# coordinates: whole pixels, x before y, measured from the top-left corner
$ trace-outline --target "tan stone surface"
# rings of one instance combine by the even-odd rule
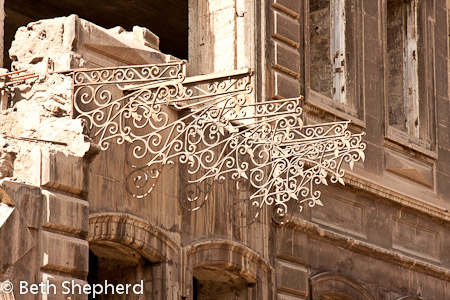
[[[87,281],[76,279],[69,277],[65,276],[61,276],[45,272],[41,272],[39,276],[41,282],[52,284],[56,286],[56,293],[53,293],[53,288],[49,288],[49,295],[40,295],[40,299],[45,300],[57,300],[70,298],[70,300],[87,300],[89,295],[86,294],[70,293],[67,294],[67,289],[63,288],[67,286],[71,292],[72,285],[65,282],[72,282],[72,281],[76,284],[83,286],[83,285],[87,284]],[[78,291],[78,288],[75,289]],[[63,282],[64,283],[64,287],[63,286]],[[65,294],[62,293],[65,292]]]
[[[0,202],[0,274],[5,272],[29,251],[36,245],[32,235],[28,229],[26,221],[17,209]],[[11,234],[14,232],[21,233],[19,234]]]
[[[71,234],[86,236],[88,231],[88,219],[89,209],[87,201],[55,192],[43,191],[42,193],[44,197],[43,214],[43,219],[42,226]]]
[[[287,226],[275,227],[265,211],[260,220],[248,228],[238,228],[230,223],[228,205],[234,198],[229,184],[215,185],[207,204],[195,213],[182,210],[178,201],[183,195],[182,168],[174,167],[161,177],[150,197],[139,199],[131,197],[125,189],[127,167],[124,147],[114,146],[93,160],[88,173],[82,157],[92,148],[84,140],[81,124],[69,119],[70,93],[69,78],[64,75],[47,75],[21,85],[12,97],[14,106],[0,116],[0,133],[12,132],[15,139],[6,137],[0,141],[6,153],[16,153],[12,175],[20,180],[53,190],[44,192],[49,212],[38,213],[36,192],[24,185],[13,188],[15,196],[8,199],[23,216],[21,228],[29,226],[36,235],[42,248],[36,249],[39,265],[49,277],[85,278],[88,270],[88,246],[102,260],[103,274],[119,278],[134,278],[132,267],[144,265],[153,299],[194,299],[194,276],[211,293],[199,293],[205,297],[214,298],[214,292],[249,299],[332,299],[337,294],[363,300],[398,299],[410,294],[431,299],[450,299],[450,266],[449,195],[450,177],[448,123],[448,61],[446,41],[448,12],[444,0],[437,0],[429,7],[427,1],[418,1],[426,18],[430,34],[424,47],[433,63],[424,72],[429,78],[421,87],[436,103],[436,149],[423,149],[414,139],[393,141],[389,146],[385,138],[387,91],[385,53],[385,2],[366,0],[347,6],[348,19],[355,22],[348,32],[354,33],[354,49],[349,53],[355,57],[353,87],[359,91],[347,91],[355,100],[355,108],[343,107],[320,97],[310,97],[311,64],[310,33],[317,28],[308,28],[308,1],[282,0],[264,2],[252,11],[250,1],[192,1],[190,5],[191,70],[200,73],[250,66],[257,72],[257,96],[262,98],[293,96],[307,92],[308,120],[316,122],[346,119],[355,121],[352,131],[367,131],[367,159],[346,176],[346,186],[322,187],[323,208],[295,213]],[[49,57],[55,68],[79,66],[117,65],[137,61],[165,61],[168,57],[148,48],[158,49],[158,38],[140,27],[129,33],[120,28],[106,30],[72,17],[35,23],[19,32],[19,42],[30,32],[32,41],[21,49],[16,44],[14,50],[18,55],[17,66],[29,66],[36,72],[45,67]],[[83,236],[86,231],[85,211],[88,204],[91,215],[89,233],[90,243],[69,235]],[[54,140],[63,144],[17,139],[19,137]],[[79,37],[78,52],[69,47],[74,37]],[[43,231],[35,215],[41,216],[48,232]],[[5,155],[4,164],[10,167],[12,159]],[[15,274],[25,273],[24,261]],[[75,199],[74,195],[88,198],[89,202]],[[113,276],[124,269],[127,276]],[[50,32],[41,35],[47,23]],[[26,204],[37,208],[26,210]],[[105,51],[113,57],[102,55]]]
[[[20,28],[17,32],[9,53],[12,60],[12,69],[25,69],[43,74],[49,70],[65,71],[73,68],[139,64],[143,64],[158,61],[169,61],[172,56],[167,56],[158,51],[159,38],[147,29],[136,26],[131,33],[118,28],[108,30],[82,19],[75,15],[70,16],[37,21]]]
[[[300,265],[285,261],[277,260],[275,264],[275,269],[277,280],[277,289],[281,291],[289,292],[295,294],[305,297],[309,294],[308,279],[308,273],[307,269]]]
[[[42,204],[43,200],[41,188],[31,185],[22,183],[17,181],[13,181],[9,179],[5,179],[1,181],[1,188],[2,192],[5,196],[10,198],[10,203],[17,207],[23,217],[26,221],[29,228],[33,228],[37,229],[41,225],[42,213]],[[1,201],[5,202],[3,198]]]
[[[69,156],[59,152],[44,152],[42,158],[42,186],[60,190],[74,194],[80,194],[84,191],[86,191],[87,185],[85,174],[85,163],[81,157]]]
[[[58,271],[70,274],[76,277],[82,277],[87,275],[88,271],[88,242],[84,240],[46,231],[42,231],[39,240],[41,249],[40,264],[42,269],[55,272]]]

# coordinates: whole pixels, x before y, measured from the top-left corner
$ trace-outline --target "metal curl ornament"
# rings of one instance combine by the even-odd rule
[[[82,119],[89,135],[103,150],[107,150],[113,142],[127,145],[126,156],[127,164],[132,168],[126,179],[126,189],[133,197],[144,198],[151,194],[165,167],[172,167],[177,163],[182,165],[183,190],[179,203],[188,210],[195,211],[207,203],[214,184],[228,180],[235,184],[233,200],[229,206],[232,220],[236,226],[248,226],[257,220],[264,207],[270,206],[275,224],[282,223],[293,206],[301,212],[305,205],[312,207],[322,204],[317,186],[328,182],[344,184],[345,171],[341,167],[347,163],[351,169],[356,162],[365,158],[364,152],[366,145],[362,141],[363,133],[353,134],[348,128],[349,121],[304,125],[302,118],[302,97],[251,103],[248,95],[252,92],[251,79],[252,74],[248,69],[186,78],[184,62],[73,71],[73,117]]]

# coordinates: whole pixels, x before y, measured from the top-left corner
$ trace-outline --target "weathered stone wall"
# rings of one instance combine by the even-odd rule
[[[346,92],[356,98],[355,111],[350,108],[351,101],[345,106],[334,103],[332,98],[318,95],[316,67],[322,61],[317,59],[317,22],[327,23],[323,18],[315,18],[316,4],[323,1],[307,1],[302,4],[296,1],[278,0],[270,1],[267,44],[273,45],[268,56],[268,71],[273,75],[267,84],[272,98],[288,97],[300,92],[306,94],[305,109],[307,122],[353,120],[352,131],[366,131],[365,140],[367,144],[366,157],[371,157],[362,164],[358,164],[355,171],[348,171],[345,187],[337,186],[321,187],[323,207],[308,209],[295,217],[290,225],[274,229],[274,260],[277,293],[280,299],[401,299],[448,299],[449,261],[448,241],[449,207],[447,167],[449,163],[449,119],[442,111],[448,112],[448,40],[443,31],[447,26],[448,1],[418,1],[417,26],[421,31],[427,30],[428,34],[420,34],[417,55],[419,70],[419,85],[423,132],[433,118],[437,123],[437,139],[428,133],[420,141],[409,135],[399,134],[388,126],[407,122],[393,120],[392,114],[401,119],[405,103],[403,82],[404,46],[395,31],[405,30],[391,1],[346,1],[346,22],[352,21],[353,47],[346,54],[355,60],[355,90]],[[306,67],[294,65],[296,56]],[[432,88],[421,77],[436,83]],[[295,73],[300,74],[300,81],[293,81]],[[302,29],[298,35],[292,35],[298,28]],[[320,83],[326,85],[325,77]],[[351,20],[348,11],[354,14]]]
[[[40,184],[21,183],[19,179],[4,179],[1,184],[2,194],[2,210],[5,209],[5,198],[9,198],[8,207],[14,211],[1,226],[0,234],[2,257],[2,266],[1,274],[2,278],[11,280],[14,285],[14,293],[17,299],[37,299],[32,293],[20,294],[19,289],[19,281],[25,281],[31,284],[48,281],[60,287],[62,281],[74,280],[79,283],[84,284],[88,271],[88,254],[89,246],[86,240],[88,227],[88,203],[80,195],[86,191],[83,185],[83,174],[87,165],[80,157],[68,156],[56,151],[43,151],[42,167],[33,169],[33,172],[39,172],[43,179]],[[68,295],[75,299],[87,299],[87,297],[78,295]],[[73,181],[78,177],[81,181]],[[59,296],[63,297],[59,288]],[[12,232],[18,233],[11,237]]]
[[[166,62],[170,57],[146,46],[149,37],[158,40],[143,29],[127,34],[120,29],[104,30],[74,17],[34,23],[17,34],[21,40],[30,34],[31,42],[22,47],[15,44],[11,54],[17,53],[14,66],[40,73],[40,77],[26,81],[12,92],[10,108],[0,116],[0,133],[11,136],[3,138],[1,172],[12,178],[3,181],[0,211],[8,217],[0,228],[2,258],[0,282],[8,278],[36,282],[48,278],[58,282],[72,277],[82,283],[108,279],[112,282],[145,280],[145,299],[325,299],[450,299],[450,238],[449,191],[450,182],[448,58],[448,3],[442,0],[422,2],[419,17],[426,16],[425,28],[432,33],[420,46],[418,57],[428,80],[420,87],[429,94],[423,101],[427,103],[436,137],[427,144],[402,134],[394,135],[389,126],[390,81],[390,62],[388,19],[390,7],[384,2],[364,0],[354,4],[346,2],[347,9],[353,13],[354,44],[348,56],[354,60],[352,87],[346,94],[356,100],[347,106],[334,103],[324,95],[315,98],[311,69],[317,61],[311,52],[312,38],[311,2],[276,0],[261,3],[261,7],[253,7],[249,1],[228,2],[190,1],[191,38],[190,71],[196,74],[251,66],[256,72],[255,93],[257,97],[279,98],[306,95],[305,122],[318,122],[348,119],[353,120],[352,131],[366,131],[366,161],[357,164],[354,171],[348,170],[344,186],[321,186],[323,207],[307,208],[301,213],[295,213],[287,225],[277,227],[265,213],[250,227],[239,228],[230,222],[228,206],[234,196],[227,184],[216,184],[207,203],[199,210],[191,213],[180,206],[183,195],[182,168],[165,169],[151,195],[140,199],[131,196],[126,189],[127,175],[131,169],[126,163],[126,147],[113,144],[108,150],[99,153],[85,140],[80,122],[70,119],[70,75],[62,73],[46,74],[48,63],[58,71],[77,67]],[[48,53],[49,43],[55,43],[60,52]],[[9,232],[18,230],[25,233],[11,238]],[[138,45],[128,41],[131,35],[138,38]],[[178,112],[173,112],[169,118],[178,118]]]
[[[9,53],[12,60],[12,70],[25,69],[43,74],[48,71],[56,71],[60,72],[83,67],[89,68],[123,65],[132,65],[143,64],[158,61],[167,61],[175,59],[169,55],[164,55],[159,51],[159,38],[147,29],[135,26],[132,32],[128,32],[120,27],[105,29],[79,18],[75,14],[71,16],[33,22],[24,27],[19,28],[16,34]]]
[[[191,75],[196,75],[222,72],[242,68],[255,68],[257,58],[255,57],[257,28],[254,26],[256,10],[253,2],[248,0],[238,1],[207,1],[189,0],[189,64],[188,69]]]
[[[16,299],[46,299],[45,295],[19,294],[19,281],[26,281],[30,284],[49,281],[59,287],[57,298],[87,299],[87,295],[62,295],[61,285],[63,281],[75,280],[79,284],[87,283],[89,252],[89,246],[87,241],[89,224],[89,206],[87,200],[89,176],[88,169],[89,162],[97,152],[84,135],[81,120],[72,120],[72,77],[68,74],[51,72],[53,68],[66,70],[83,64],[90,65],[82,55],[101,59],[102,55],[93,55],[99,51],[86,50],[81,54],[73,52],[74,40],[81,46],[82,33],[75,34],[80,27],[91,32],[90,39],[102,34],[110,38],[110,33],[73,17],[37,22],[19,30],[10,52],[14,62],[12,67],[38,75],[10,85],[3,90],[9,101],[0,115],[0,127],[2,151],[2,177],[10,177],[2,182],[1,214],[5,216],[5,222],[1,223],[2,280],[10,279],[14,283]],[[141,55],[155,55],[163,61],[166,57],[145,44],[152,43],[157,49],[157,39],[144,29],[136,28],[133,34],[124,32],[116,34],[130,44],[142,45]],[[135,52],[129,56],[137,62],[145,60]],[[127,54],[118,50],[118,55]],[[20,233],[11,237],[12,232]],[[124,45],[117,41],[116,46]]]

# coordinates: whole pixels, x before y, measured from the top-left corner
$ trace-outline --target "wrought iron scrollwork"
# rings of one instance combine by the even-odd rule
[[[127,164],[133,168],[127,178],[127,191],[135,197],[142,198],[151,193],[163,169],[180,162],[185,171],[185,188],[180,203],[189,210],[197,210],[205,203],[214,182],[223,182],[228,178],[234,182],[235,196],[231,207],[233,221],[238,225],[248,225],[257,219],[263,206],[272,206],[276,217],[287,215],[289,202],[293,200],[301,212],[305,203],[309,206],[321,205],[320,192],[316,188],[317,184],[340,183],[344,185],[342,164],[347,163],[352,167],[357,160],[364,159],[365,145],[362,141],[362,134],[352,134],[348,129],[349,122],[304,125],[301,117],[302,111],[301,105],[302,97],[253,103],[249,103],[248,96],[251,92],[251,72],[244,70],[215,75],[185,77],[183,61],[155,65],[83,70],[75,70],[74,75],[74,116],[83,120],[91,138],[105,150],[109,148],[111,142],[127,145]]]

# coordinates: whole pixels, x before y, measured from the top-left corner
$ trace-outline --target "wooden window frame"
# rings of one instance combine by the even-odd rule
[[[406,18],[408,26],[414,26],[410,23],[415,22],[417,33],[415,43],[407,44],[404,60],[405,64],[404,68],[404,80],[406,77],[406,83],[404,89],[405,105],[412,109],[407,118],[408,133],[391,125],[389,121],[389,98],[387,90],[388,68],[385,67],[384,76],[385,135],[384,142],[390,148],[394,149],[403,148],[404,152],[412,150],[433,159],[437,158],[436,132],[435,125],[436,116],[435,101],[435,80],[434,47],[435,43],[434,38],[434,0],[406,0],[407,14]],[[387,4],[388,0],[383,0],[383,18],[384,64],[386,67],[388,62],[387,45]],[[419,126],[426,127],[421,129],[413,124],[419,118]],[[412,92],[408,98],[407,90],[412,87]],[[411,17],[411,10],[414,5],[416,10]],[[427,132],[420,136],[419,130],[423,130]],[[412,51],[416,51],[415,55]],[[417,68],[416,72],[413,68]],[[417,60],[413,57],[416,56]]]
[[[333,38],[334,45],[330,37],[330,59],[331,57],[331,52],[346,50],[351,61],[345,61],[343,66],[348,68],[351,62],[351,74],[343,76],[341,72],[335,72],[333,79],[333,85],[342,91],[342,85],[344,84],[344,93],[340,96],[346,98],[343,100],[336,95],[332,97],[328,97],[312,89],[311,84],[311,65],[310,61],[311,57],[310,28],[310,0],[305,0],[305,6],[304,25],[305,31],[305,57],[305,96],[306,100],[305,105],[306,110],[313,114],[322,116],[326,115],[325,119],[332,120],[351,120],[353,124],[357,128],[361,129],[365,127],[364,114],[364,104],[362,100],[362,81],[363,75],[362,64],[360,60],[362,56],[362,31],[356,29],[361,28],[362,20],[362,2],[351,0],[341,0],[345,11],[345,24],[340,23],[338,26],[342,32],[342,26],[346,26],[343,38],[337,40]],[[342,65],[342,55],[334,60],[333,67],[335,69]],[[352,37],[351,41],[344,39],[347,35]],[[332,9],[335,2],[331,0],[330,9]],[[350,94],[352,98],[349,104],[347,100]],[[331,28],[329,33],[333,36],[337,35],[332,33],[333,29]],[[347,34],[347,30],[353,30],[351,33]],[[336,10],[343,9],[340,5]],[[349,45],[351,49],[347,49]]]

